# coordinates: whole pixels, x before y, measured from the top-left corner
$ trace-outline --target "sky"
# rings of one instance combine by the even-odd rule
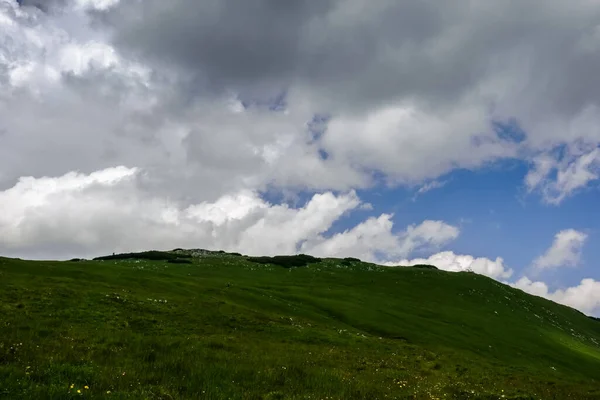
[[[277,1],[267,0],[0,0],[0,255],[34,259],[87,258],[111,253],[180,247],[218,249],[256,255],[308,253],[316,256],[355,257],[393,267],[427,262],[447,271],[472,271],[600,317],[600,78],[600,3],[594,0],[524,0],[517,2],[366,0]]]

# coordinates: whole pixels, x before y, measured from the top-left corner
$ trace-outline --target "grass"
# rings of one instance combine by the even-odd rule
[[[308,255],[302,254],[297,255],[278,256],[270,257],[248,257],[247,259],[250,261],[261,264],[271,264],[279,266],[286,268],[303,267],[312,264],[320,263],[323,260]]]
[[[477,274],[447,272],[425,268],[387,268],[352,260],[325,259],[298,269],[254,262],[237,254],[177,251],[177,257],[155,260],[134,258],[70,262],[34,261],[0,258],[0,399],[452,399],[600,399],[600,322],[569,308],[519,291]],[[167,260],[187,258],[192,264],[172,264]]]

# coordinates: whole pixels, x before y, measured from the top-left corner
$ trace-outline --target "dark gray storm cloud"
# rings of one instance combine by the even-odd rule
[[[161,1],[135,2],[124,2],[110,11],[106,19],[118,26],[117,42],[128,50],[135,51],[150,59],[181,66],[206,77],[214,84],[228,85],[260,81],[275,81],[293,77],[302,65],[303,39],[308,22],[325,14],[330,10],[334,2],[330,0],[315,2],[296,1],[286,2],[271,0],[227,1],[212,0],[195,2],[177,0],[167,3]],[[140,15],[144,22],[140,23]]]
[[[58,7],[63,7],[67,4],[68,0],[18,0],[19,5],[23,7],[34,7],[39,9],[45,12],[47,12]]]
[[[600,17],[600,9],[583,0],[568,6],[563,2],[533,0],[505,3],[475,3],[465,0],[440,3],[432,1],[351,0],[301,1],[176,0],[168,2],[151,0],[142,2],[124,2],[107,13],[106,20],[116,27],[116,43],[124,50],[154,61],[175,65],[202,77],[212,85],[230,86],[240,90],[301,85],[323,97],[332,98],[337,104],[368,106],[399,98],[415,98],[440,106],[478,90],[494,78],[506,74],[512,79],[507,90],[534,90],[546,94],[550,107],[560,108],[564,112],[578,110],[591,100],[598,101],[600,81],[592,79],[594,67],[600,66],[599,51],[584,51],[581,43],[587,35],[596,35]],[[519,87],[520,80],[527,81],[527,87]]]

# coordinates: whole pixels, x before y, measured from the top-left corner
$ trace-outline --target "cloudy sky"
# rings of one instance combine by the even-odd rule
[[[0,254],[35,259],[89,257],[115,252],[182,247],[222,249],[250,254],[285,254],[301,252],[324,256],[353,256],[389,265],[426,262],[451,271],[470,269],[594,315],[600,315],[600,21],[600,3],[595,0],[531,0],[495,2],[407,0],[0,0]]]

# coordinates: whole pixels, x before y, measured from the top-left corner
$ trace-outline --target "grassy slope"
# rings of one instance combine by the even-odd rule
[[[266,399],[427,399],[431,398],[486,399],[600,399],[600,322],[569,308],[524,293],[479,275],[412,268],[383,268],[357,262],[345,267],[339,260],[329,259],[305,268],[290,269],[252,263],[240,256],[214,255],[195,258],[192,265],[136,260],[68,262],[35,262],[0,258],[0,399],[88,398],[147,399],[223,398]]]

